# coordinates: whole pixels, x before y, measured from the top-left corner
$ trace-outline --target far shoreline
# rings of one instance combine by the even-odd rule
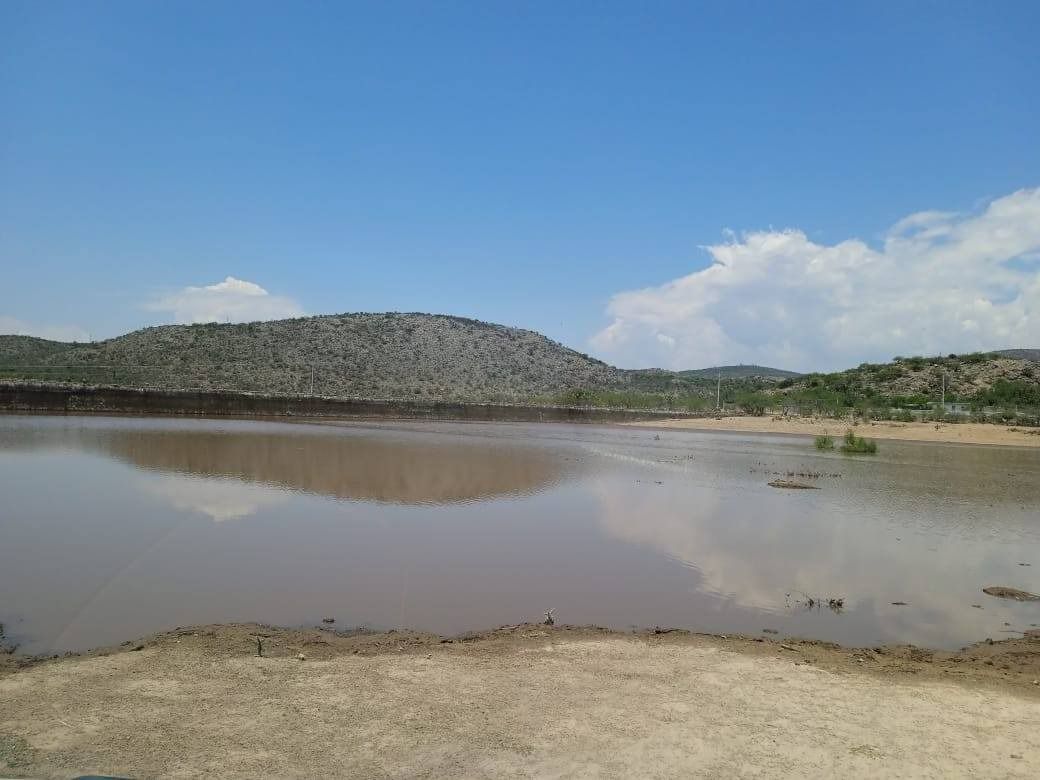
[[[304,420],[334,422],[410,421],[601,424],[669,430],[840,437],[853,427],[865,438],[935,443],[1040,448],[1040,428],[1022,428],[991,423],[947,423],[879,421],[852,421],[848,419],[741,415],[717,416],[713,413],[582,406],[544,406],[520,403],[464,401],[343,398],[294,395],[270,395],[221,390],[182,390],[0,381],[0,413],[71,415],[132,416]]]
[[[1040,429],[1026,429],[986,423],[939,423],[875,421],[868,422],[823,418],[733,416],[729,417],[676,418],[642,421],[627,421],[619,424],[624,426],[666,430],[796,435],[801,436],[831,436],[837,439],[850,429],[856,430],[858,435],[873,439],[931,443],[1040,448]]]

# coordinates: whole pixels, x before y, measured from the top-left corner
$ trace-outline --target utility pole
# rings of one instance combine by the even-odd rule
[[[944,370],[942,373],[942,382],[941,401],[942,409],[945,414],[945,403],[946,377],[946,373]]]
[[[721,370],[719,370],[717,376],[717,400],[716,409],[721,411]]]

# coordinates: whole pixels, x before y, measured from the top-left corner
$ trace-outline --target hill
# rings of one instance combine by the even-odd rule
[[[241,324],[172,325],[146,328],[120,337],[89,344],[65,344],[18,336],[0,337],[0,375],[109,384],[195,389],[219,388],[270,393],[297,393],[378,398],[445,398],[475,400],[519,400],[575,388],[626,385],[625,373],[530,331],[451,316],[389,313],[333,315]]]
[[[53,341],[30,336],[14,335],[0,335],[0,365],[13,364],[31,364],[44,362],[56,354],[68,350],[76,344]]]
[[[1008,349],[995,351],[993,354],[1020,360],[1028,360],[1036,362],[1040,362],[1040,349]]]
[[[723,379],[751,379],[758,378],[768,380],[780,380],[802,376],[801,373],[752,364],[748,365],[739,364],[680,371],[678,375],[683,377],[716,379],[720,374]]]
[[[778,392],[802,403],[811,403],[821,406],[857,406],[888,407],[927,406],[937,403],[945,391],[945,400],[968,402],[978,406],[1040,407],[1040,361],[1011,356],[1036,354],[1037,350],[1007,350],[998,352],[928,357],[898,357],[886,364],[865,364],[841,372],[809,374],[796,380],[785,380],[778,385]]]
[[[186,389],[226,389],[251,392],[391,399],[533,402],[612,407],[698,410],[714,408],[718,371],[723,374],[722,401],[757,413],[778,402],[815,408],[882,407],[931,404],[937,400],[945,373],[948,399],[995,405],[1040,406],[1040,363],[1036,349],[929,358],[897,358],[889,364],[865,364],[843,372],[802,374],[756,365],[725,366],[678,372],[655,369],[623,371],[530,331],[453,316],[410,313],[361,314],[332,315],[240,324],[175,325],[151,327],[97,343],[64,343],[24,336],[0,336],[0,377],[79,382],[89,384]]]

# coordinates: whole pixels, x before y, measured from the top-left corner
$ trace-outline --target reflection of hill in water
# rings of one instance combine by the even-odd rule
[[[561,459],[536,448],[495,445],[472,439],[461,442],[446,437],[426,434],[329,432],[262,431],[258,432],[101,427],[49,430],[50,435],[34,436],[28,448],[62,446],[98,451],[143,469],[203,476],[231,478],[344,499],[410,504],[442,504],[537,492],[558,481],[563,475]]]

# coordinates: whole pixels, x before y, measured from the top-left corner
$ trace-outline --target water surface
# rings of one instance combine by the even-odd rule
[[[536,619],[552,607],[561,621],[625,628],[660,626],[755,634],[765,629],[858,645],[897,642],[954,648],[989,636],[1001,639],[1040,623],[1040,605],[1009,603],[980,593],[994,583],[1040,592],[1040,453],[1027,449],[885,442],[874,459],[815,452],[809,438],[591,426],[452,423],[320,424],[227,420],[25,416],[0,416],[0,621],[27,652],[54,652],[109,644],[178,625],[249,620],[302,626],[332,615],[340,626],[424,629],[446,634]],[[766,484],[792,471],[821,489],[786,492]],[[805,608],[809,598],[843,597],[843,612]]]

